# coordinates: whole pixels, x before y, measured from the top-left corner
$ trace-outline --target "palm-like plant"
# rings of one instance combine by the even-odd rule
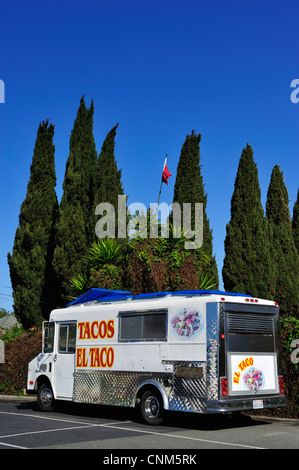
[[[124,259],[124,244],[118,240],[106,238],[93,242],[87,253],[86,262],[88,267],[89,275],[83,274],[79,274],[70,279],[70,287],[78,294],[85,292],[88,288],[93,287],[96,283],[96,275],[97,271],[105,272],[107,275],[107,272],[111,273],[120,269],[119,267]],[[77,297],[69,297],[71,300]]]
[[[209,278],[207,274],[202,273],[200,277],[200,289],[205,290],[211,290],[215,289],[216,285],[215,281],[214,281],[213,277]]]
[[[70,287],[79,291],[83,290],[85,289],[88,282],[87,276],[84,274],[78,274],[77,276],[73,276],[70,280]]]
[[[70,287],[77,295],[75,296],[69,296],[69,300],[73,300],[78,297],[76,296],[80,294],[87,290],[88,283],[88,279],[86,275],[84,274],[78,274],[77,276],[73,276],[70,280],[70,284],[69,282]]]
[[[163,236],[164,232],[166,228],[165,224],[162,224],[160,220],[156,211],[150,208],[146,212],[137,210],[133,215],[130,215],[129,226],[130,233],[129,238],[135,238],[139,237],[145,239],[149,237],[152,238],[157,238],[158,235]]]
[[[92,243],[91,247],[89,248],[87,257],[89,262],[95,267],[101,267],[105,265],[112,265],[119,266],[123,260],[124,256],[124,248],[123,243],[115,239],[105,238],[107,239],[101,239],[97,241]]]

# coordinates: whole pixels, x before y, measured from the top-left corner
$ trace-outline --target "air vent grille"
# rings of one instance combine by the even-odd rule
[[[253,334],[274,335],[274,320],[273,315],[265,314],[242,313],[228,312],[227,315],[227,319],[228,333],[235,334]]]

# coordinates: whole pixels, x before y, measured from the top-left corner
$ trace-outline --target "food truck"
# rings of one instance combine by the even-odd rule
[[[42,352],[28,364],[27,393],[37,393],[37,402],[42,411],[51,411],[60,400],[82,403],[137,407],[144,421],[156,425],[162,422],[166,410],[199,413],[229,413],[236,411],[285,406],[279,349],[279,308],[276,302],[261,299],[242,294],[200,290],[194,291],[160,292],[149,294],[134,295],[130,292],[105,289],[91,289],[64,308],[52,311],[48,322],[44,322]]]

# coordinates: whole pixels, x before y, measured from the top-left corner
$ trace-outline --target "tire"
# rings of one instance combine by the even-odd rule
[[[163,402],[160,393],[157,391],[152,390],[148,390],[143,393],[141,398],[140,407],[140,412],[141,416],[145,423],[152,425],[160,425],[164,418],[164,413]]]
[[[39,407],[40,410],[46,412],[50,412],[54,410],[55,408],[55,401],[53,393],[51,386],[45,383],[44,383],[39,386],[37,394],[37,403]]]

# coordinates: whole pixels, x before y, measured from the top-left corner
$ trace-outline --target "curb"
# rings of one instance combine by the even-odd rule
[[[292,422],[298,424],[299,424],[299,419],[293,418],[284,418],[267,416],[251,415],[247,415],[252,419],[268,421],[273,421],[288,422]]]
[[[3,401],[10,401],[21,402],[25,402],[36,401],[37,399],[37,397],[33,395],[29,396],[30,395],[24,396],[5,395],[0,395],[0,402]]]

